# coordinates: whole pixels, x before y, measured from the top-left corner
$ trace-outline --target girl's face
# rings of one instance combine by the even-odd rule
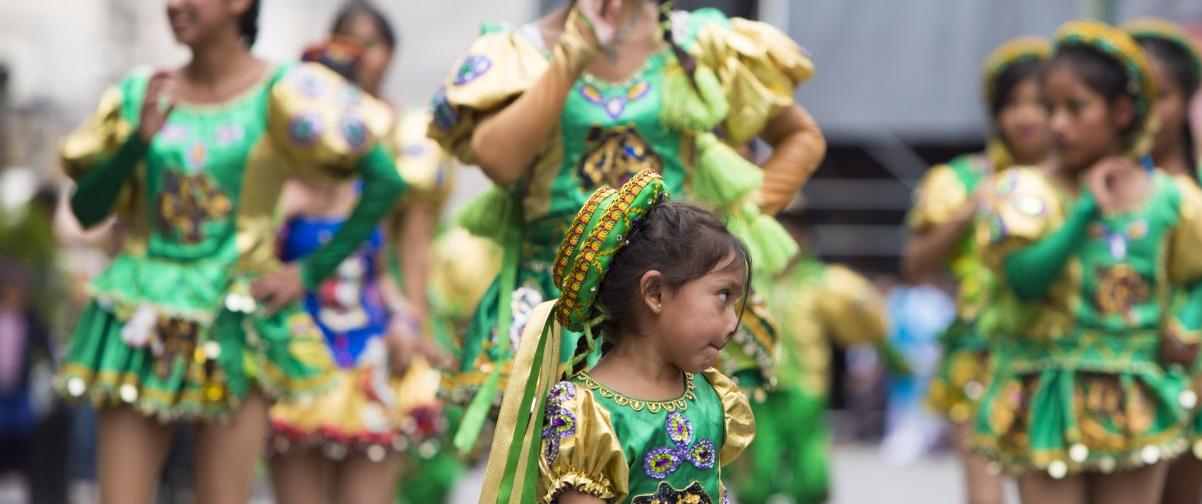
[[[1155,137],[1153,152],[1156,157],[1169,154],[1170,150],[1181,144],[1181,137],[1187,117],[1187,104],[1183,91],[1167,66],[1162,61],[1155,58],[1149,58],[1156,82],[1158,93],[1156,103],[1153,110],[1159,121],[1159,129]]]
[[[734,262],[736,256],[732,253],[705,276],[689,281],[676,290],[664,289],[660,298],[662,305],[650,331],[657,338],[661,353],[675,366],[687,372],[699,372],[717,365],[720,351],[728,342],[737,328],[743,293],[746,287],[746,271]]]
[[[1088,168],[1102,158],[1119,153],[1121,149],[1121,132],[1131,120],[1130,110],[1122,111],[1108,103],[1104,97],[1090,88],[1067,63],[1059,63],[1052,67],[1045,80],[1045,92],[1053,137],[1061,159],[1068,170],[1074,173]]]
[[[352,40],[364,47],[364,52],[359,62],[357,80],[362,88],[373,94],[377,94],[392,57],[392,49],[387,43],[372,17],[366,14],[354,14],[349,17],[340,28],[340,34]]]
[[[231,32],[237,36],[238,32],[239,17],[250,6],[250,0],[167,0],[167,15],[174,37],[178,43],[191,47],[195,47],[225,32]]]
[[[1001,108],[996,118],[996,125],[1002,139],[1017,159],[1038,161],[1046,157],[1051,148],[1052,138],[1049,126],[1048,115],[1038,81],[1034,77],[1024,80],[1012,89],[1009,101]]]

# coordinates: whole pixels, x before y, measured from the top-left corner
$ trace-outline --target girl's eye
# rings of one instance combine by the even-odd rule
[[[718,296],[720,300],[724,303],[725,303],[729,300],[730,296],[730,290],[725,289],[720,291],[719,290]]]
[[[1073,114],[1077,114],[1081,112],[1085,107],[1085,103],[1081,100],[1070,100],[1068,104],[1068,108]]]

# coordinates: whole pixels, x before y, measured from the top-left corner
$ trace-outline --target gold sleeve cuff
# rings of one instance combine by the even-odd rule
[[[914,233],[921,233],[951,221],[959,210],[969,200],[969,195],[964,185],[951,167],[947,165],[935,165],[925,174],[913,194],[913,205],[906,218],[907,227]]]
[[[715,369],[711,368],[704,371],[704,375],[720,397],[724,411],[725,441],[719,452],[719,460],[720,466],[725,466],[739,457],[755,437],[755,420],[747,397],[734,382]]]
[[[815,297],[818,311],[823,321],[823,327],[828,329],[840,345],[845,346],[868,343],[874,344],[883,342],[886,336],[887,326],[884,302],[874,285],[861,275],[843,266],[833,265],[827,268],[824,274],[822,294]]]
[[[1037,168],[1011,168],[998,176],[995,181],[985,194],[984,209],[977,226],[975,239],[980,247],[985,263],[995,269],[999,268],[1004,258],[1014,251],[1032,243],[1059,226],[1065,218],[1064,198],[1052,181]]]
[[[707,24],[698,31],[695,50],[698,62],[713,69],[723,86],[730,104],[730,111],[724,123],[726,132],[732,144],[741,145],[760,133],[767,122],[795,103],[793,97],[796,87],[810,78],[814,72],[814,65],[809,54],[785,34],[768,24],[739,18],[732,18],[728,27],[715,23]]]
[[[531,87],[547,69],[549,61],[542,51],[520,34],[507,32],[493,32],[478,38],[469,49],[468,53],[457,61],[433,101],[433,117],[429,124],[428,135],[458,159],[466,164],[474,164],[470,146],[472,133],[479,118],[501,108]]]
[[[1195,282],[1202,277],[1202,254],[1198,254],[1202,247],[1202,192],[1197,185],[1186,177],[1174,177],[1173,182],[1178,186],[1181,196],[1179,211],[1179,220],[1171,233],[1168,270],[1169,277],[1174,283],[1182,284]]]
[[[449,157],[438,144],[426,136],[426,129],[431,117],[428,110],[419,110],[404,114],[391,135],[391,141],[397,161],[396,163],[401,176],[408,185],[409,190],[405,201],[421,201],[437,207],[441,206],[448,197],[453,184]]]
[[[73,179],[77,179],[92,166],[112,156],[121,145],[128,139],[134,128],[122,115],[123,94],[117,87],[111,87],[104,92],[96,110],[87,122],[68,135],[63,142],[60,151],[61,161],[66,174]]]
[[[387,105],[363,92],[326,67],[312,63],[302,63],[291,69],[271,88],[269,127],[274,146],[291,161],[293,167],[306,174],[318,174],[337,177],[347,177],[354,174],[355,165],[380,139],[385,138],[393,126],[394,118],[392,111]]]
[[[539,457],[540,481],[540,494],[545,502],[550,502],[566,489],[572,489],[607,500],[621,501],[628,493],[629,468],[607,410],[595,401],[591,391],[581,386],[575,386],[574,397],[560,404],[575,421],[575,430],[564,437],[556,437],[558,433],[551,433],[543,438]],[[558,443],[557,450],[548,449],[547,443]]]

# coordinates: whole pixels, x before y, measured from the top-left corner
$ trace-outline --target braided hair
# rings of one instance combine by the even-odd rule
[[[246,44],[248,48],[253,46],[257,38],[259,29],[258,22],[261,0],[251,0],[250,4],[244,12],[240,16],[238,21],[240,35],[242,39]]]

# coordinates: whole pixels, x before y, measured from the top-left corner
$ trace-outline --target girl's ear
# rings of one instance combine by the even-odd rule
[[[663,274],[656,270],[649,270],[642,275],[639,282],[639,293],[645,307],[653,314],[658,315],[662,313],[663,297],[664,293]]]

